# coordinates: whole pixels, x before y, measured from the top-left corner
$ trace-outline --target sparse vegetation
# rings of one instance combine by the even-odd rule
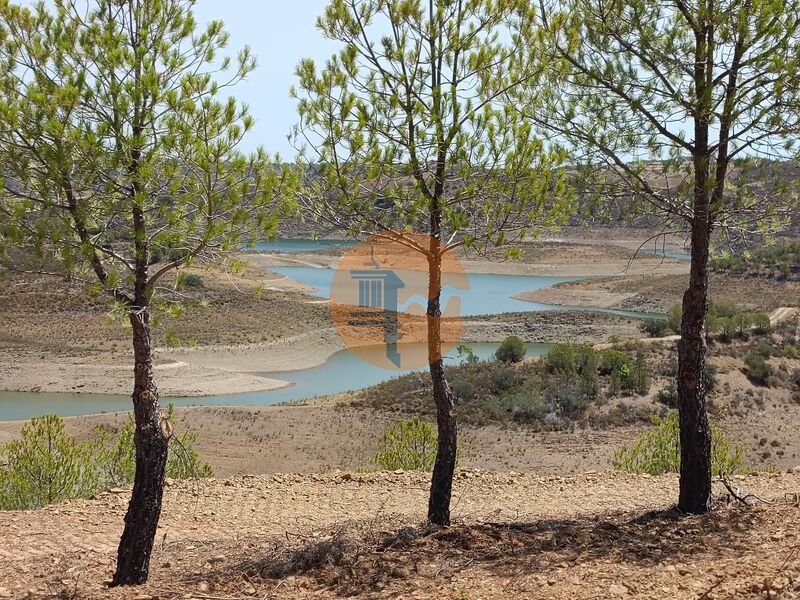
[[[115,435],[106,429],[96,428],[92,437],[85,441],[77,441],[65,432],[63,419],[55,415],[45,415],[34,419],[22,427],[22,438],[0,445],[0,510],[38,508],[72,498],[85,498],[112,487],[132,484],[135,473],[134,423],[132,414],[124,427]],[[210,466],[201,459],[194,447],[198,434],[187,430],[170,438],[167,466],[167,476],[177,479],[196,477],[211,477],[213,473]],[[166,419],[171,427],[175,427],[175,416],[171,404]]]
[[[430,424],[417,417],[401,420],[401,421],[388,427],[384,432],[378,446],[378,452],[373,458],[371,463],[380,470],[431,471],[436,458],[438,439],[435,428]]]
[[[727,254],[713,258],[710,264],[715,271],[722,272],[729,272],[741,275],[754,275],[782,280],[791,279],[800,279],[800,242],[790,242],[772,245],[755,251],[735,255]]]
[[[644,473],[652,475],[658,475],[671,472],[680,472],[680,445],[678,412],[672,412],[664,418],[653,417],[653,428],[643,434],[631,448],[623,447],[616,451],[612,463],[615,469],[633,473]],[[742,446],[731,444],[720,429],[711,424],[712,450],[711,448],[712,470],[713,475],[732,475],[745,472]]]

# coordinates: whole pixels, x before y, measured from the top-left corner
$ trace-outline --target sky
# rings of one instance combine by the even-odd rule
[[[231,41],[226,49],[232,57],[244,46],[250,46],[258,60],[258,67],[248,78],[229,91],[239,100],[247,104],[256,120],[255,126],[245,140],[241,149],[248,151],[260,145],[270,154],[279,153],[284,160],[293,160],[295,152],[287,138],[292,126],[297,122],[296,101],[290,98],[289,89],[295,83],[294,70],[301,58],[307,57],[321,62],[337,51],[339,45],[329,40],[325,40],[315,26],[316,19],[324,10],[328,0],[199,0],[195,6],[195,16],[200,26],[212,20],[223,20]]]

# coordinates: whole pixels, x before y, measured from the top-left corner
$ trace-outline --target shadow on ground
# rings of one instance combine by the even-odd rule
[[[691,561],[694,556],[724,548],[726,552],[743,551],[752,544],[751,530],[756,528],[763,515],[758,508],[724,507],[702,516],[685,516],[674,510],[636,514],[626,513],[608,514],[601,519],[545,520],[530,522],[458,524],[444,530],[424,526],[387,528],[387,520],[351,523],[312,536],[269,540],[271,549],[260,556],[231,564],[206,575],[224,587],[226,582],[243,580],[276,586],[290,576],[305,576],[312,587],[322,587],[343,596],[374,592],[405,581],[449,580],[465,569],[481,569],[512,584],[516,579],[539,573],[546,574],[560,566],[603,561],[654,566],[671,560]]]

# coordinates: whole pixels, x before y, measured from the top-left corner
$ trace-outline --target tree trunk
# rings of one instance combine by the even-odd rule
[[[169,434],[161,419],[157,389],[154,380],[150,334],[149,314],[144,310],[138,313],[130,313],[130,319],[133,329],[133,342],[135,358],[135,383],[133,397],[135,424],[136,469],[132,494],[125,519],[125,525],[118,549],[117,567],[111,586],[143,584],[147,580],[151,554],[161,510],[168,448]]]
[[[679,509],[685,513],[702,514],[708,510],[711,496],[711,435],[706,410],[706,390],[704,377],[706,354],[705,322],[708,305],[708,264],[711,227],[705,214],[695,215],[692,225],[692,255],[689,287],[683,296],[683,309],[680,341],[678,347],[678,402],[680,425],[680,441],[681,447]]]
[[[453,479],[457,453],[457,424],[454,400],[452,391],[446,379],[441,351],[441,259],[437,249],[435,256],[429,261],[429,298],[427,312],[428,353],[429,365],[433,386],[433,392],[437,413],[438,448],[432,476],[428,513],[428,519],[431,523],[447,527],[450,523],[450,504]]]

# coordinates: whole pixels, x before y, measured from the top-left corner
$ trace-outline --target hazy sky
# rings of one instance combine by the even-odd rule
[[[280,152],[283,159],[291,160],[295,153],[285,137],[296,122],[296,102],[289,97],[289,87],[295,83],[294,69],[301,58],[308,57],[322,61],[338,49],[336,44],[323,38],[315,26],[316,17],[323,12],[328,0],[198,0],[195,9],[196,18],[202,24],[215,19],[222,19],[231,37],[228,49],[233,57],[244,45],[250,45],[258,60],[258,67],[247,80],[233,88],[233,93],[239,100],[248,104],[257,123],[247,139],[247,150],[261,145],[270,153]]]

